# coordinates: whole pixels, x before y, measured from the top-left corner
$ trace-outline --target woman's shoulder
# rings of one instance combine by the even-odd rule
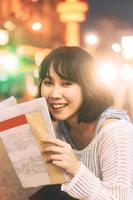
[[[124,119],[121,119],[119,120],[109,122],[102,127],[100,131],[97,135],[96,142],[98,146],[98,149],[97,147],[100,157],[101,155],[103,159],[108,158],[109,154],[113,160],[116,154],[118,159],[119,155],[123,160],[123,156],[125,156],[125,157],[130,155],[133,156],[133,127],[132,123]]]
[[[111,129],[115,129],[123,127],[124,129],[124,127],[127,128],[127,127],[131,129],[133,129],[133,123],[132,122],[125,119],[111,119],[107,118],[109,119],[105,119],[103,123],[102,122],[100,130],[106,130],[107,128],[107,130]]]
[[[100,115],[96,130],[98,133],[102,128],[103,130],[115,128],[116,129],[122,126],[124,127],[128,126],[133,127],[133,124],[132,124],[129,116],[127,111],[125,110],[119,109],[112,107],[107,108],[101,115]],[[105,129],[103,129],[104,127]]]
[[[126,140],[127,140],[131,139],[133,143],[133,124],[131,122],[124,119],[108,119],[107,121],[106,119],[100,130],[99,131],[98,135],[96,135],[100,138],[98,139],[102,138],[102,140],[110,140],[115,141],[113,140],[124,138]]]

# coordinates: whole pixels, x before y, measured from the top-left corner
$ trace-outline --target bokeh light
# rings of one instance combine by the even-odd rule
[[[6,45],[9,41],[9,35],[7,31],[3,29],[0,29],[0,44],[1,46]]]
[[[121,39],[121,41],[123,49],[123,54],[124,58],[128,59],[130,59],[128,60],[133,59],[133,36],[123,36]]]
[[[133,67],[129,64],[125,64],[121,70],[120,73],[120,77],[125,80],[128,81],[133,80]]]
[[[98,73],[99,75],[99,79],[104,83],[108,85],[112,84],[116,79],[118,74],[116,73],[118,73],[116,68],[116,64],[114,62],[110,61],[103,61],[105,62],[101,62],[99,65]]]
[[[4,54],[0,54],[0,64],[3,68],[4,70],[10,72],[10,73],[13,72],[11,73],[15,72],[16,69],[18,65],[18,61],[16,56],[10,53],[2,53]]]
[[[86,40],[88,44],[95,45],[98,43],[98,37],[94,34],[89,34],[86,36]]]
[[[42,28],[42,24],[39,22],[35,22],[32,24],[32,28],[34,31],[38,31]]]
[[[113,43],[115,44],[112,44],[112,50],[117,53],[121,52],[121,45],[117,43]]]

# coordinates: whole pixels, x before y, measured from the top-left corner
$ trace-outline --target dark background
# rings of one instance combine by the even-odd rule
[[[121,21],[130,24],[133,28],[133,0],[88,0],[88,1],[90,5],[90,11],[87,16],[88,18],[87,22],[89,26],[93,26],[95,23],[97,19],[104,17],[117,17],[115,18]]]

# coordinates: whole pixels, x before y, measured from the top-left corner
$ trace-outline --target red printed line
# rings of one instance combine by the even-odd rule
[[[26,118],[25,115],[21,115],[13,118],[7,119],[9,120],[5,120],[1,122],[0,123],[0,131],[3,131],[8,129],[13,128],[17,126],[18,126],[28,123]]]

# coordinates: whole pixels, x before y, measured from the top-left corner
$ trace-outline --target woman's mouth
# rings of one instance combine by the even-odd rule
[[[54,111],[60,111],[65,107],[68,105],[66,104],[50,104],[50,105]]]

